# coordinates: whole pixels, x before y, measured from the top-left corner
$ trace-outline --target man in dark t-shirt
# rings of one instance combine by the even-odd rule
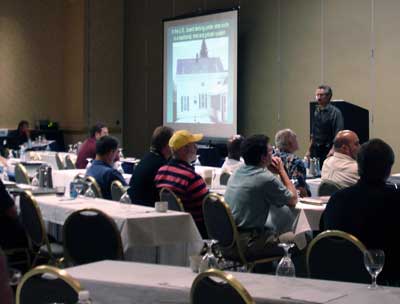
[[[142,159],[136,168],[130,181],[130,188],[128,189],[128,193],[133,203],[147,206],[154,207],[154,202],[159,199],[159,191],[155,186],[154,179],[159,168],[166,164],[171,155],[171,150],[168,143],[173,133],[173,129],[165,126],[159,126],[154,130],[151,141],[151,146],[150,150]]]
[[[318,104],[314,111],[311,129],[311,142],[306,156],[319,158],[321,167],[332,147],[333,141],[337,133],[344,128],[344,123],[341,111],[330,103],[332,95],[332,90],[329,86],[321,85],[316,89],[316,99]]]

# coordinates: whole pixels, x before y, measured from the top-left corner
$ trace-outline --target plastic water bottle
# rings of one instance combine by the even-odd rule
[[[78,296],[78,302],[75,304],[91,304],[92,302],[90,298],[90,294],[89,291],[85,290],[81,290],[83,291],[79,291]]]
[[[75,186],[75,182],[73,180],[70,184],[70,198],[77,198],[78,194]]]

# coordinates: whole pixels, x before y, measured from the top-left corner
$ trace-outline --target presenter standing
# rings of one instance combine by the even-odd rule
[[[323,85],[319,85],[316,91],[316,99],[318,104],[315,109],[312,122],[311,131],[311,138],[309,148],[306,154],[306,158],[314,157],[319,158],[321,167],[328,154],[332,147],[333,140],[338,132],[344,128],[343,117],[341,111],[330,103],[332,95],[332,90],[329,86]]]

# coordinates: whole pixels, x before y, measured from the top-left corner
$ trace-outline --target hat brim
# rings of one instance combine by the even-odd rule
[[[192,134],[190,142],[197,142],[203,139],[204,135],[199,133],[200,134]]]

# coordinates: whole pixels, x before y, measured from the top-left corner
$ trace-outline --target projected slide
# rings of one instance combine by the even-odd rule
[[[222,13],[170,21],[166,21],[164,25],[164,124],[177,129],[185,128],[194,132],[201,132],[210,137],[228,137],[236,133],[236,97],[237,29],[237,11]]]

